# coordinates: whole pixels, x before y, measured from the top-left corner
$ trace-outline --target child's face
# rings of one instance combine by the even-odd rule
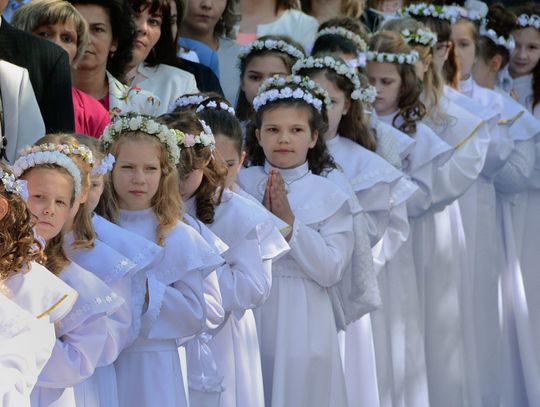
[[[239,154],[234,141],[223,135],[215,134],[216,148],[226,165],[228,170],[226,181],[226,188],[231,188],[242,165],[246,153],[243,151]]]
[[[460,67],[461,80],[465,80],[469,78],[472,72],[472,70],[476,57],[476,49],[473,36],[473,29],[472,22],[464,20],[461,20],[452,26],[452,31],[451,38],[454,45],[456,54],[459,61]]]
[[[318,134],[312,133],[309,122],[311,112],[307,108],[293,107],[285,107],[281,106],[266,111],[263,115],[261,128],[256,130],[256,135],[259,142],[264,151],[266,158],[272,166],[281,169],[286,169],[298,167],[306,162],[308,150],[316,145]]]
[[[118,197],[119,205],[121,209],[134,210],[141,210],[149,208],[152,206],[151,202],[159,187],[161,175],[160,156],[161,152],[158,146],[148,141],[143,140],[133,141],[124,140],[120,146],[112,174],[113,187]]]
[[[513,77],[518,77],[530,74],[539,62],[540,58],[540,30],[538,30],[533,27],[529,27],[517,30],[512,33],[516,43],[516,47],[511,56],[509,66],[509,71]]]
[[[376,88],[378,93],[374,105],[377,114],[383,116],[393,114],[398,110],[399,100],[401,94],[402,82],[401,77],[395,64],[386,62],[382,63],[376,62],[368,62],[366,69],[370,84]]]
[[[87,203],[87,207],[90,212],[93,212],[97,206],[104,189],[104,175],[98,175],[91,178],[91,183],[89,191]]]
[[[263,81],[275,75],[288,76],[290,73],[285,64],[280,57],[273,55],[261,56],[253,57],[247,65],[244,73],[241,79],[241,88],[244,92],[247,100],[251,105],[254,99],[257,94],[259,87]]]
[[[203,179],[204,174],[202,169],[195,169],[190,172],[184,176],[180,177],[180,183],[179,187],[181,196],[184,201],[192,197],[199,187]]]
[[[189,32],[198,35],[213,35],[215,26],[222,16],[227,4],[227,0],[188,0],[188,3],[186,13],[182,23]]]
[[[330,81],[321,73],[313,75],[312,79],[328,92],[332,102],[332,106],[328,108],[328,118],[329,128],[325,138],[330,139],[337,135],[339,125],[342,117],[346,115],[350,107],[351,102],[350,98],[346,96],[344,92],[337,87],[336,84]]]
[[[47,242],[59,234],[69,217],[71,208],[71,199],[74,187],[73,180],[70,175],[64,173],[54,169],[44,168],[33,168],[22,177],[27,181],[29,196],[27,203],[29,209],[36,220],[36,229],[39,235]]]

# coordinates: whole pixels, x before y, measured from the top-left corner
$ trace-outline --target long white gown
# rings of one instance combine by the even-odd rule
[[[208,344],[216,359],[217,367],[224,377],[223,383],[224,391],[221,396],[220,406],[239,407],[264,406],[263,384],[259,350],[259,341],[252,309],[264,303],[270,293],[272,277],[272,262],[283,255],[289,250],[289,246],[275,226],[268,212],[254,203],[229,190],[224,190],[220,205],[216,207],[213,223],[206,225],[230,248],[222,254],[227,263],[217,271],[223,300],[223,306],[227,314],[227,321],[216,330]],[[186,204],[193,216],[195,208],[190,199]]]
[[[310,173],[307,162],[297,168],[280,171],[289,189],[288,199],[295,216],[292,234],[289,243],[291,250],[272,265],[272,287],[269,298],[263,305],[255,310],[255,316],[259,338],[266,407],[303,406],[321,406],[343,407],[348,405],[344,377],[340,359],[335,319],[328,289],[339,281],[352,256],[354,245],[353,218],[348,201],[349,197],[330,181]],[[241,170],[238,179],[240,186],[257,199],[262,201],[270,167],[266,165]]]
[[[140,329],[134,342],[123,350],[115,363],[117,375],[120,406],[187,406],[186,398],[177,347],[201,331],[205,323],[205,301],[203,293],[203,278],[223,263],[223,259],[217,255],[194,229],[179,221],[176,226],[167,234],[162,257],[156,261],[141,281],[132,278],[132,303],[137,304],[144,300],[146,289],[148,293],[148,303],[143,309],[143,315],[133,315],[133,319],[140,319]],[[120,210],[118,225],[155,243],[157,220],[152,208],[139,211]]]
[[[519,103],[527,108],[528,111],[538,120],[540,120],[540,104],[537,104],[533,110],[532,104],[533,100],[532,83],[533,81],[532,74],[512,79],[512,89],[515,94],[517,94]]]

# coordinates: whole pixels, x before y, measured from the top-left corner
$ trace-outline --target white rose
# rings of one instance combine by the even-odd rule
[[[383,54],[378,54],[376,60],[378,60],[376,61],[380,63],[384,62],[384,58],[385,59]]]

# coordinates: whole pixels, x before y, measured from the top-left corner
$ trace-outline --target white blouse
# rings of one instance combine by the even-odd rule
[[[533,100],[532,83],[532,73],[518,78],[514,78],[512,82],[513,86],[512,90],[516,93],[519,98],[519,103],[527,108],[527,110],[533,114],[540,121],[540,103],[536,105],[534,109],[532,107]]]

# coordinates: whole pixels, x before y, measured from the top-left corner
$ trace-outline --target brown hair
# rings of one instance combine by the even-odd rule
[[[226,6],[224,11],[214,28],[214,37],[223,37],[232,39],[236,39],[236,27],[241,19],[241,15],[238,10],[238,0],[227,0]]]
[[[325,34],[316,39],[312,50],[312,54],[325,53],[331,53],[342,52],[348,54],[357,54],[358,52],[365,51],[360,49],[355,42],[341,35],[335,34]],[[358,35],[368,44],[370,39],[370,36],[364,25],[357,20],[349,17],[339,17],[330,19],[320,25],[318,31],[328,28],[337,27],[341,27]]]
[[[45,256],[42,242],[36,238],[33,229],[33,225],[32,216],[25,203],[22,197],[15,193],[7,192],[3,183],[0,181],[0,199],[5,199],[8,204],[7,214],[0,221],[0,283],[7,278],[14,272],[29,270],[29,263],[33,261],[41,263],[45,263]],[[0,169],[6,174],[11,174],[11,172],[3,162],[0,162]]]
[[[533,77],[532,85],[533,97],[532,108],[534,109],[540,102],[540,60],[534,68],[532,73]],[[517,7],[514,10],[515,14],[518,16],[522,14],[532,15],[536,15],[540,16],[540,5],[533,3],[527,3],[527,4]],[[540,33],[540,29],[536,30]],[[521,29],[518,26],[517,29]]]
[[[202,170],[203,174],[202,182],[195,192],[196,212],[197,218],[206,224],[214,223],[215,207],[220,204],[227,174],[227,170],[222,160],[216,159],[215,152],[212,147],[195,146],[193,147],[183,147],[181,150],[180,160],[177,166],[180,181],[194,170]],[[166,124],[169,127],[194,135],[200,134],[203,130],[202,125],[198,118],[195,114],[188,112],[172,113],[160,116],[159,122]]]
[[[401,78],[402,87],[398,104],[399,111],[395,116],[393,120],[394,127],[399,117],[403,118],[403,122],[398,129],[412,136],[416,131],[416,124],[423,119],[426,113],[426,109],[420,98],[423,89],[421,81],[416,75],[414,66],[409,64],[395,64],[398,72]],[[398,33],[390,31],[385,31],[375,34],[372,38],[370,44],[370,50],[383,53],[410,53],[412,50],[404,41]]]
[[[335,163],[328,151],[323,137],[328,129],[328,124],[326,108],[324,106],[321,112],[317,111],[313,106],[302,100],[296,99],[279,99],[267,103],[256,112],[253,122],[248,128],[247,132],[246,145],[247,154],[250,165],[264,165],[266,159],[263,148],[259,143],[256,136],[256,130],[262,127],[265,112],[281,107],[300,109],[305,109],[310,113],[309,124],[312,135],[316,132],[318,133],[317,141],[314,147],[308,150],[307,157],[309,168],[315,175],[323,175],[332,169],[336,168]],[[293,84],[287,84],[293,91],[297,86]]]
[[[240,75],[241,81],[246,72],[249,63],[255,58],[269,55],[273,55],[281,59],[288,70],[288,74],[290,74],[292,67],[297,60],[289,54],[275,50],[263,49],[261,50],[254,50],[243,58],[240,62]],[[243,90],[240,87],[236,108],[236,113],[239,120],[248,120],[254,113],[251,105],[248,101]],[[287,36],[279,35],[268,35],[258,38],[258,41],[274,40],[275,41],[283,41],[298,49],[303,55],[304,53],[303,47],[297,42]]]
[[[351,95],[355,89],[353,83],[347,77],[337,74],[334,70],[326,68],[314,68],[312,69],[303,69],[298,72],[299,75],[312,77],[321,74],[329,81],[335,84],[338,89],[343,92],[350,102],[350,108],[346,115],[342,116],[338,127],[338,131],[341,136],[348,138],[371,151],[375,151],[377,146],[375,138],[368,124],[363,105],[360,100],[351,99]],[[331,56],[337,61],[346,64],[343,60],[336,56]],[[315,55],[316,58],[323,58],[327,55]]]
[[[350,18],[359,19],[362,15],[364,11],[365,4],[365,0],[342,0],[340,10],[342,15]],[[312,0],[301,0],[301,4],[302,10],[306,13],[310,14],[312,8],[311,6]]]
[[[278,14],[280,10],[299,9],[301,8],[300,1],[301,0],[276,0],[275,11],[276,15]]]
[[[178,189],[178,173],[175,167],[170,164],[167,158],[168,156],[165,145],[155,136],[151,135],[139,130],[135,131],[123,131],[114,141],[110,146],[108,152],[112,154],[117,158],[122,144],[129,142],[145,142],[150,143],[158,148],[160,152],[160,158],[161,176],[157,192],[151,201],[153,211],[159,221],[156,230],[156,240],[162,247],[165,243],[165,238],[168,232],[174,228],[180,218],[180,212],[182,209],[182,201]],[[113,187],[105,190],[99,206],[96,208],[96,212],[114,223],[117,223],[119,207],[118,202],[118,197]],[[110,179],[112,175],[112,172],[107,175],[108,181],[112,183]]]
[[[498,36],[502,36],[505,38],[509,38],[512,31],[516,29],[517,25],[516,23],[517,17],[500,3],[498,3],[490,6],[486,18],[487,23],[485,28],[494,30]],[[501,45],[496,44],[490,39],[484,36],[480,36],[478,42],[477,55],[486,62],[492,59],[495,55],[499,54],[502,58],[501,69],[505,67],[509,60],[510,56],[508,49]]]
[[[73,232],[75,240],[72,244],[73,249],[88,249],[93,247],[96,236],[91,219],[91,215],[86,206],[86,201],[80,205],[73,221]],[[81,193],[89,192],[91,184],[91,172],[93,165],[83,159],[81,155],[75,154],[70,154],[69,156],[77,166],[81,175]],[[57,134],[50,134],[43,137],[36,142],[36,145],[49,143],[70,145],[76,147],[81,145],[74,136],[75,135],[59,133]]]

